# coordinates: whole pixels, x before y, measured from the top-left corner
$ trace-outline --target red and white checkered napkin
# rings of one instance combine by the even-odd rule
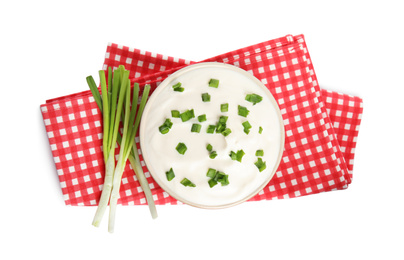
[[[304,39],[303,35],[293,36],[289,35],[284,37],[250,46],[205,60],[232,64],[250,72],[267,86],[279,104],[284,122],[286,135],[285,150],[279,167],[274,177],[262,191],[250,200],[254,201],[289,198],[346,188],[351,183],[355,148],[363,108],[361,98],[320,89],[316,77]],[[66,205],[96,205],[100,196],[104,178],[104,165],[101,147],[102,143],[102,117],[89,91],[49,100],[41,108],[44,121]],[[130,79],[141,84],[151,84],[152,90],[171,73],[194,62],[142,51],[110,43],[107,48],[104,69],[110,66],[114,68],[121,64],[131,71]],[[133,171],[128,164],[123,175],[119,203],[125,205],[145,204],[146,200]],[[154,197],[156,204],[181,204],[159,187],[150,175],[141,157],[143,167]]]

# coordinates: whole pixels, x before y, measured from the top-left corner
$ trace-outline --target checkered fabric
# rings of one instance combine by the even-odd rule
[[[276,100],[280,108],[285,126],[285,145],[283,157],[274,177],[266,187],[249,201],[268,200],[290,198],[334,190],[346,189],[352,180],[353,162],[363,107],[361,98],[320,89],[310,58],[303,35],[287,36],[257,44],[217,56],[203,61],[220,62],[234,65],[251,73],[265,84]],[[101,147],[102,143],[102,116],[90,92],[86,91],[49,100],[41,106],[42,113],[49,141],[66,205],[98,205],[104,179],[104,165]],[[105,56],[104,69],[110,66],[115,68],[122,64],[129,70],[132,83],[137,81],[141,85],[150,84],[153,91],[167,76],[183,67],[196,62],[171,57],[109,43]],[[124,205],[137,205],[146,204],[145,196],[128,162],[123,175],[120,196],[118,203]],[[160,188],[150,175],[140,153],[141,163],[157,205],[170,204],[181,204]],[[138,136],[136,142],[141,153]]]

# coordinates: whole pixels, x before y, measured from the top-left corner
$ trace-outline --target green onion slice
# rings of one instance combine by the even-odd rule
[[[194,123],[193,125],[192,123],[191,132],[195,132],[199,133],[201,129],[201,125],[199,124]]]
[[[226,127],[226,123],[228,118],[228,116],[220,116],[219,120],[216,126],[216,133],[223,133],[221,132],[225,131]]]
[[[206,149],[210,152],[211,152],[213,148],[211,144],[208,144],[206,147]]]
[[[209,125],[206,132],[210,134],[214,133],[216,128],[216,125]]]
[[[211,153],[210,151],[209,157],[212,159],[216,158],[217,154],[217,152],[216,151],[212,151]]]
[[[210,97],[209,93],[204,93],[200,96],[202,96],[202,101],[205,102],[210,102],[211,95]]]
[[[259,170],[261,172],[266,169],[266,162],[262,161],[262,158],[258,158],[257,162],[254,163]]]
[[[181,117],[182,122],[186,122],[186,121],[190,120],[190,119],[195,117],[194,112],[194,110],[192,109],[190,110],[188,110],[180,114],[180,119]]]
[[[166,119],[164,123],[159,127],[159,130],[161,134],[167,134],[171,128],[173,124],[170,119]]]
[[[180,86],[183,85],[179,82],[177,83],[176,84],[172,86],[174,91],[181,92],[185,91],[184,90],[184,88]]]
[[[209,179],[208,183],[210,188],[211,188],[218,184],[218,182],[217,181],[213,179]]]
[[[223,103],[225,104],[221,104],[221,112],[228,112],[228,103]]]
[[[196,187],[196,185],[189,180],[190,179],[185,178],[179,182],[183,185],[187,187]]]
[[[255,155],[258,156],[263,156],[264,155],[264,151],[262,150],[257,150]]]
[[[259,134],[262,134],[263,129],[260,125],[259,130]]]
[[[233,151],[231,151],[229,155],[232,160],[237,160],[237,153],[236,153]]]
[[[209,168],[207,172],[206,176],[210,178],[214,178],[216,175],[217,171],[215,169]]]
[[[209,87],[211,87],[218,88],[219,84],[219,80],[217,79],[210,79],[209,83]]]
[[[223,136],[227,137],[225,136],[227,136],[232,132],[230,128],[227,128],[221,132]]]
[[[245,153],[242,149],[238,151],[237,152],[237,161],[241,162],[242,161],[242,157],[246,154]]]
[[[198,117],[198,122],[203,122],[207,120],[206,115],[207,114],[203,114],[199,116]]]
[[[238,107],[238,115],[245,117],[247,117],[248,113],[249,115],[249,110],[245,107],[240,105]]]
[[[175,176],[175,174],[172,168],[169,168],[171,169],[167,172],[166,173],[166,177],[168,181],[171,181]]]
[[[261,102],[263,98],[262,97],[262,96],[255,94],[247,94],[245,98],[245,100],[249,101],[249,102],[253,103],[254,106],[257,103]]]
[[[252,128],[251,124],[247,121],[243,122],[242,124],[244,128],[244,132],[247,134],[249,134],[251,128]]]
[[[174,118],[180,118],[180,112],[177,110],[171,110],[171,116]]]
[[[183,155],[184,155],[187,149],[187,146],[183,143],[180,142],[176,147],[176,149],[178,152],[179,153]]]

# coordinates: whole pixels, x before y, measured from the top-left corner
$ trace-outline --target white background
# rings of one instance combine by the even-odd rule
[[[151,259],[305,259],[404,259],[403,245],[404,223],[403,203],[404,173],[403,130],[404,20],[400,1],[253,1],[42,1],[2,1],[0,5],[1,126],[0,233],[0,259]],[[95,207],[69,207],[64,204],[39,107],[47,99],[87,90],[85,78],[101,69],[107,44],[111,42],[172,56],[196,61],[253,44],[290,34],[305,34],[320,87],[362,97],[364,101],[364,113],[356,151],[353,182],[347,190],[319,194],[295,199],[249,203],[225,210],[209,211],[185,206],[158,206],[159,219],[152,220],[146,206],[118,207],[116,229],[112,235],[107,232],[106,220],[98,229],[91,225]]]

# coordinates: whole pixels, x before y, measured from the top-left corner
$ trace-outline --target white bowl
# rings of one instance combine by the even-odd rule
[[[250,199],[262,190],[270,181],[278,168],[282,155],[285,141],[283,120],[278,105],[270,92],[263,83],[250,73],[235,66],[214,62],[207,62],[191,65],[179,70],[168,77],[156,88],[145,107],[140,127],[140,142],[142,154],[145,162],[150,173],[159,186],[171,196],[181,202],[195,207],[211,209],[224,208],[236,205]],[[225,173],[229,175],[230,184],[226,186],[217,185],[212,188],[207,184],[208,178],[206,174],[208,168],[212,168],[222,171],[226,169]],[[210,124],[215,124],[219,115],[225,115],[229,118],[227,123],[232,132],[229,136],[225,137],[219,133],[207,134],[205,129]],[[193,108],[195,113],[195,118],[183,123],[180,118],[171,118],[171,109],[182,111]],[[262,158],[266,163],[266,169],[260,173],[254,163],[258,158],[254,152],[259,149],[263,149],[265,154]],[[191,133],[190,128],[193,123],[198,123],[197,116],[206,113],[208,121],[200,123],[202,128],[201,133]],[[167,117],[174,123],[169,133],[164,135],[159,132],[158,128]],[[230,159],[228,152],[243,149],[246,153],[241,163]],[[245,100],[245,94],[254,93],[262,95],[263,101],[254,105]],[[237,104],[247,107],[250,111],[247,118],[237,115]],[[183,156],[174,149],[179,142],[185,143],[189,149]],[[219,155],[214,159],[209,159],[209,153],[205,147],[209,142]],[[245,134],[241,125],[247,119],[253,126],[249,134]],[[197,187],[185,187],[179,183],[185,177],[195,183]],[[210,78],[220,79],[219,88],[214,88],[207,86]],[[177,176],[171,181],[167,180],[166,173],[171,167]],[[172,86],[180,81],[185,92],[174,92]],[[201,93],[210,93],[212,102],[202,102]],[[220,111],[220,104],[224,102],[229,103],[229,111],[224,113]],[[258,133],[258,126],[264,126],[262,134]]]

